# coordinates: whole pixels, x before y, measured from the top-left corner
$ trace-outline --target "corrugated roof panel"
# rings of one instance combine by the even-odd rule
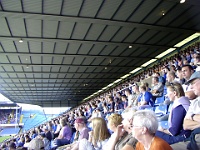
[[[1,25],[0,30],[0,35],[5,36],[10,36],[10,32],[6,21],[5,18],[0,18]]]
[[[19,52],[20,52],[24,53],[22,52],[28,53],[29,51],[28,45],[27,41],[25,41],[22,43],[21,43],[17,41],[16,40],[15,44],[17,48],[18,53]]]
[[[175,5],[177,4],[173,3],[169,2],[171,1],[166,1],[164,2],[163,2],[151,12],[151,13],[143,22],[143,23],[148,24],[154,24],[158,21],[157,20],[163,17],[165,17],[165,15],[163,16],[162,12],[163,14],[163,12],[167,14],[168,10],[169,10]]]
[[[6,53],[7,52],[16,52],[16,51],[13,41],[9,40],[2,40],[1,43],[2,46]]]
[[[42,30],[43,34],[43,37],[54,38],[56,38],[57,33],[58,21],[45,21],[47,20],[43,21],[43,32]]]
[[[82,44],[78,52],[78,54],[88,54],[88,53],[91,49],[93,45],[91,42],[91,44],[89,43],[85,43],[83,44]]]
[[[141,33],[142,34],[147,30],[145,29],[137,28],[123,41],[129,43],[133,43],[140,35],[141,37]]]
[[[98,10],[100,7],[103,1],[101,0],[96,1],[92,0],[87,0],[86,2],[85,0],[81,10],[80,15],[80,16],[85,17],[91,17],[91,18],[95,17],[96,13],[97,15]]]
[[[63,54],[67,51],[66,50],[68,43],[61,42],[57,42],[55,46],[55,53]]]
[[[73,39],[84,39],[85,35],[86,37],[86,33],[87,33],[90,26],[90,24],[88,23],[77,23],[74,29],[73,33],[71,37]]]
[[[130,28],[122,27],[112,39],[111,41],[116,42],[123,42],[123,41],[128,34],[134,29],[132,28]]]
[[[83,2],[84,1],[76,0],[65,0],[63,6],[62,15],[71,16],[77,16],[80,10],[81,6]]]
[[[54,53],[54,48],[55,42],[43,42],[42,47],[43,45],[43,50],[42,48],[43,53]]]
[[[27,33],[29,37],[41,37],[42,33],[41,31],[42,25],[42,21],[41,20],[37,20],[33,19],[34,20],[28,19],[25,20],[27,29]]]
[[[41,13],[42,13],[42,1],[40,0],[24,0],[23,3],[25,13],[26,12]]]
[[[41,47],[41,42],[29,41],[30,52],[33,53],[41,53],[42,52]]]
[[[111,39],[116,33],[119,29],[121,27],[117,26],[107,26],[105,30],[103,32],[98,40],[101,41],[110,41]]]
[[[65,39],[69,39],[71,36],[75,23],[73,22],[60,22],[58,33],[58,38]]]
[[[122,1],[123,0],[116,0],[112,1],[110,0],[106,0],[102,6],[97,16],[97,18],[110,19],[111,19],[111,18],[114,14],[120,5],[121,5]]]
[[[158,0],[155,0],[151,1],[153,0],[149,0],[147,1],[143,1],[143,3],[139,6],[139,10],[138,7],[134,14],[128,19],[128,21],[133,22],[140,22],[153,10],[156,6],[157,5],[162,1]]]
[[[85,38],[85,40],[97,40],[98,38],[101,34],[106,26],[107,25],[96,24],[92,24],[92,25],[89,30]]]
[[[54,14],[59,15],[61,11],[62,4],[62,0],[47,0],[45,1],[44,2],[44,13],[47,14]]]
[[[11,18],[13,19],[8,18],[7,21],[8,19],[8,23],[11,30],[11,32],[13,36],[24,37],[26,36],[26,33],[23,19],[18,19],[20,18],[15,19]]]
[[[9,0],[1,0],[1,4],[5,12],[6,11],[11,11],[16,12],[14,11],[18,12],[21,12],[22,10],[21,1],[17,0],[11,0],[13,1]]]
[[[126,21],[131,14],[135,9],[137,9],[138,6],[141,2],[141,0],[126,0],[128,1],[124,1],[122,5],[113,18],[113,20],[117,20]]]
[[[79,48],[81,44],[79,43],[70,43],[69,45],[66,53],[69,54],[76,54],[77,53]]]

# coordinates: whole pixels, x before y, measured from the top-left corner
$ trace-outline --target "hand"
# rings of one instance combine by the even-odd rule
[[[124,127],[123,129],[123,125],[118,125],[117,128],[117,133],[116,131],[117,138],[119,138],[123,136],[125,132]]]

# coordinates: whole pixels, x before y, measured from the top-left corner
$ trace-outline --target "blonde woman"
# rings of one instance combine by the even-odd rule
[[[183,127],[183,121],[190,105],[189,99],[186,96],[185,98],[185,94],[181,84],[177,83],[169,83],[171,84],[167,85],[167,94],[171,102],[172,100],[173,102],[172,109],[169,115],[168,121],[169,127],[168,129],[158,129],[160,130],[156,132],[156,136],[157,136],[163,139],[169,143],[169,144],[173,144],[178,142],[183,141],[188,137],[190,136],[191,131],[189,130],[184,130]]]
[[[104,145],[103,146],[103,150],[107,150],[111,149],[110,146],[111,148],[111,143],[110,145],[111,141],[113,144],[113,140],[114,142],[116,137],[117,131],[118,124],[119,125],[123,124],[122,123],[123,118],[122,117],[120,114],[111,114],[108,118],[108,124],[107,124],[109,129],[113,132],[113,133],[106,144]]]
[[[110,136],[110,134],[108,130],[106,122],[103,118],[97,117],[92,119],[92,130],[89,134],[89,138],[88,142],[86,139],[81,140],[79,144],[79,150],[102,150],[103,145],[105,145],[105,144],[108,140]]]

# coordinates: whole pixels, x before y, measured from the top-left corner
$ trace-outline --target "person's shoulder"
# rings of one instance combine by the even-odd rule
[[[153,142],[152,147],[160,148],[158,149],[160,150],[172,150],[171,146],[165,141],[162,139],[158,137],[155,137]],[[165,149],[162,149],[163,148]]]

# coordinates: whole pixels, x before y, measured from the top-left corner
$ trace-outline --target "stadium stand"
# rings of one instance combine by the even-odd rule
[[[126,103],[120,100],[122,95],[126,97],[124,94],[125,89],[129,88],[131,92],[132,90],[131,86],[136,86],[139,82],[138,83],[134,82],[134,84],[127,84],[127,87],[122,89],[123,90],[119,90],[119,86],[116,91],[116,88],[113,93],[106,93],[105,97],[101,97],[98,102],[96,106],[95,101],[95,100],[85,103],[66,112],[62,114],[55,118],[47,119],[43,112],[34,111],[30,112],[30,111],[25,112],[27,111],[22,112],[23,116],[22,117],[24,121],[23,135],[27,135],[28,134],[30,138],[33,137],[31,138],[38,136],[42,133],[45,133],[46,137],[48,132],[49,134],[52,148],[55,148],[54,137],[54,133],[59,124],[54,123],[60,120],[60,119],[65,118],[68,123],[69,126],[72,127],[73,134],[69,141],[70,141],[71,145],[71,147],[76,139],[77,139],[75,129],[76,131],[76,127],[74,126],[74,122],[77,117],[79,117],[94,118],[98,116],[96,112],[98,111],[96,110],[102,110],[100,111],[103,115],[98,117],[103,117],[106,121],[108,116],[110,116],[113,112],[119,113],[117,107],[112,107],[112,102],[114,102],[114,104],[117,100],[119,105],[120,102],[122,106]],[[167,116],[170,112],[172,108],[173,104],[174,103],[166,103],[165,105],[165,95],[162,96],[157,98],[156,98],[154,107],[145,108],[154,111],[158,118],[165,115]],[[164,129],[169,129],[168,119],[166,120],[159,121],[159,126]],[[14,114],[13,111],[4,111],[6,112],[1,112],[1,116],[6,119],[5,115],[6,116],[10,116],[7,114]],[[121,107],[122,111],[120,114],[122,113],[123,114],[124,109],[126,110],[131,108],[136,110],[136,106],[131,107]],[[108,110],[106,113],[103,109],[103,102],[105,102],[107,101],[106,105]],[[69,146],[70,145],[65,145],[67,146],[63,146],[56,148],[59,149],[63,149]],[[164,89],[164,94],[167,94],[167,86],[165,86]],[[89,122],[87,125],[90,129],[90,131],[92,126]],[[10,131],[15,132],[19,130],[18,128],[15,128],[15,131],[11,130]],[[114,109],[114,111],[109,113],[109,109]],[[147,78],[147,80],[144,79],[143,81],[150,81],[152,80]],[[18,135],[14,137],[18,139],[19,141],[19,135]],[[108,100],[110,99],[114,99],[114,101],[110,101]],[[32,131],[34,131],[34,135],[36,136],[33,136]],[[121,93],[119,94],[115,94],[116,92]],[[151,82],[148,84],[151,85]],[[6,129],[5,132],[7,132]],[[35,130],[38,129],[40,130]],[[7,133],[10,134],[9,132]]]

